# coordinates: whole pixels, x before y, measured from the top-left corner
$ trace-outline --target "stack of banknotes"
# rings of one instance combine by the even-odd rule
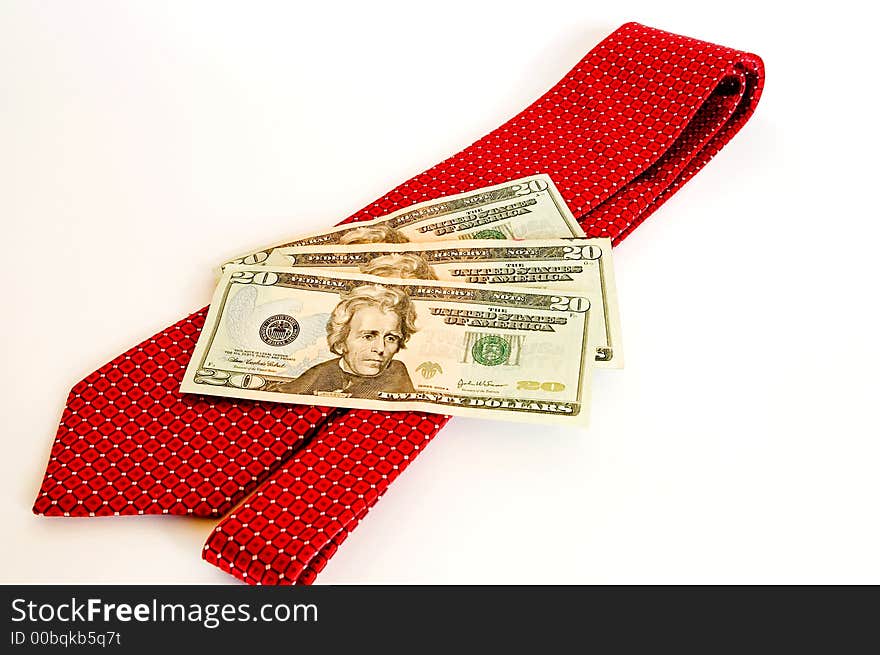
[[[221,278],[181,388],[182,392],[301,404],[383,410],[410,410],[527,422],[585,426],[588,420],[592,368],[622,368],[619,319],[609,239],[586,238],[550,178],[544,174],[420,203],[371,221],[350,223],[237,257],[221,265]]]

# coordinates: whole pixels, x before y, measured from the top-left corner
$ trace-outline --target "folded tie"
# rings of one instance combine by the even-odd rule
[[[123,354],[76,385],[68,399],[34,511],[39,514],[72,516],[159,513],[221,516],[246,497],[246,504],[218,526],[205,547],[204,558],[249,582],[310,582],[345,536],[391,482],[444,424],[447,418],[427,414],[350,411],[182,395],[177,389],[206,314],[205,308]],[[714,156],[754,112],[763,84],[763,62],[754,55],[631,23],[622,26],[591,51],[562,81],[524,111],[470,147],[403,184],[346,220],[367,220],[419,202],[538,173],[549,173],[588,236],[606,236],[618,243]]]
[[[550,172],[588,236],[610,236],[615,245],[714,155],[752,113],[761,90],[763,70],[757,57],[629,23],[606,39],[551,91],[517,117],[466,150],[396,189],[386,199],[407,198],[407,205],[432,196],[438,185],[448,193],[474,186],[482,186],[541,171]],[[420,452],[448,419],[427,414],[356,411],[334,417],[230,516],[218,525],[205,545],[203,558],[246,582],[264,584],[310,584],[339,545],[409,462]]]

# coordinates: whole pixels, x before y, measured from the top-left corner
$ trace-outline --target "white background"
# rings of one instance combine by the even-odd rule
[[[766,60],[768,86],[755,116],[717,157],[615,251],[627,369],[596,373],[592,425],[586,432],[455,418],[392,487],[318,577],[325,583],[880,583],[878,376],[878,236],[876,48],[867,18],[837,2],[830,13],[764,2],[666,2],[341,3],[2,2],[0,10],[0,214],[3,252],[0,498],[0,581],[46,583],[226,583],[233,579],[199,559],[201,547],[216,521],[161,517],[49,519],[30,514],[69,387],[104,362],[210,300],[213,266],[230,254],[333,224],[413,175],[456,152],[518,112],[561,78],[601,38],[628,19],[758,53]]]

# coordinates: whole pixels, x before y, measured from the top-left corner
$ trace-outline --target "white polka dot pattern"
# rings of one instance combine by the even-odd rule
[[[329,420],[310,443],[261,485],[258,491],[217,527],[204,548],[204,559],[249,582],[267,584],[310,583],[338,545],[398,475],[449,419],[445,416],[405,412],[389,413],[355,410]]]

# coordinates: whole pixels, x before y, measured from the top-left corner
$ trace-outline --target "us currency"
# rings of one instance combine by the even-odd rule
[[[306,235],[232,258],[221,265],[221,269],[230,264],[260,264],[267,260],[273,248],[294,246],[339,245],[382,242],[391,243],[439,241],[462,239],[540,239],[585,236],[548,174],[539,174],[493,186],[485,187],[416,204],[371,221],[361,221]]]
[[[401,278],[416,278],[490,285],[511,285],[581,292],[591,298],[593,311],[601,320],[596,328],[595,365],[602,368],[622,368],[623,364],[618,306],[612,261],[610,239],[583,239],[530,240],[511,242],[492,240],[469,240],[464,242],[340,245],[275,248],[265,263],[269,265],[317,268]]]
[[[587,425],[591,370],[594,351],[590,298],[578,292],[477,285],[426,280],[403,280],[317,269],[234,265],[225,269],[181,386],[181,392],[302,404],[385,410],[406,410],[563,425]]]

